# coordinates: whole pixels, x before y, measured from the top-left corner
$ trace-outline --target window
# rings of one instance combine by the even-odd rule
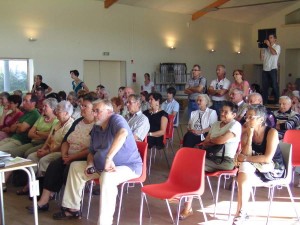
[[[29,83],[30,79],[28,79],[30,74],[30,60],[28,59],[0,59],[0,89],[1,91],[12,92],[15,90],[20,90],[23,92],[27,92],[29,89]]]

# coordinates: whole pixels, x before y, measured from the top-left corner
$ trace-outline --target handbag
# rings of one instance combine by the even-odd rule
[[[272,172],[274,170],[275,166],[274,162],[273,161],[269,163],[251,163],[259,172],[264,173]]]
[[[206,152],[206,158],[210,160],[215,162],[217,164],[221,164],[223,162],[225,153],[225,144],[217,144],[219,145],[214,145],[202,147]],[[222,152],[222,156],[216,156],[216,154],[220,152],[221,150]]]

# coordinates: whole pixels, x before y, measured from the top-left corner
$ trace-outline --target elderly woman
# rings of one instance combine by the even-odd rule
[[[16,123],[20,117],[24,114],[20,109],[20,106],[22,102],[22,97],[17,95],[10,95],[8,98],[8,110],[10,110],[10,113],[7,114],[2,116],[3,118],[1,122],[0,129],[0,140],[2,140],[5,138],[9,137],[10,131],[10,126]]]
[[[286,130],[295,129],[300,125],[300,115],[291,109],[292,105],[292,103],[291,99],[287,96],[281,96],[279,99],[279,110],[273,112],[277,121],[276,128],[278,132],[280,141],[282,139]]]
[[[233,71],[233,76],[235,81],[231,84],[229,91],[229,93],[235,88],[237,88],[243,91],[243,98],[245,99],[249,94],[250,90],[250,86],[248,81],[244,80],[244,74],[243,70],[242,70],[237,69]]]
[[[31,138],[31,143],[25,144],[18,147],[12,150],[11,149],[11,154],[14,156],[26,157],[33,152],[34,152],[38,151],[36,150],[42,147],[49,135],[52,128],[58,123],[58,119],[56,117],[54,113],[54,111],[58,103],[56,99],[52,98],[48,98],[43,101],[42,114],[39,119],[38,119],[30,130],[29,129],[28,137]]]
[[[163,110],[160,107],[162,100],[162,95],[159,93],[150,93],[149,95],[149,99],[150,109],[143,112],[148,118],[149,119],[150,127],[150,132],[149,130],[147,141],[148,139],[148,144],[149,148],[155,146],[159,149],[164,147],[163,141],[163,137],[166,131],[168,120],[168,114]]]
[[[43,176],[49,164],[49,163],[62,156],[61,155],[60,148],[62,140],[72,125],[74,121],[71,117],[73,111],[73,107],[70,102],[66,101],[61,101],[57,106],[55,112],[59,121],[57,125],[53,127],[44,145],[35,152],[31,153],[27,158],[39,164],[37,171],[37,176],[39,177]],[[28,194],[29,188],[27,184],[22,190],[17,191],[17,195],[24,195]]]
[[[246,217],[247,204],[252,186],[252,184],[273,180],[277,178],[281,178],[284,174],[285,168],[283,158],[278,143],[279,143],[278,132],[273,128],[268,127],[265,125],[266,117],[266,111],[264,106],[260,105],[250,105],[246,114],[246,127],[243,131],[241,140],[242,152],[238,155],[236,159],[239,166],[239,171],[237,179],[238,187],[238,201],[237,210],[233,221],[233,225],[242,223]],[[260,166],[266,167],[263,172]],[[276,165],[276,168],[273,166]]]
[[[212,124],[216,122],[218,119],[217,114],[215,110],[209,108],[211,105],[211,101],[207,94],[199,94],[196,101],[198,105],[199,109],[200,110],[192,111],[191,116],[188,123],[187,133],[184,135],[183,140],[183,147],[193,147],[197,144],[203,142],[209,131]]]
[[[38,210],[47,211],[49,207],[48,203],[53,192],[59,192],[63,183],[66,179],[71,162],[81,160],[86,160],[89,150],[88,150],[90,143],[90,132],[94,124],[94,116],[92,108],[93,108],[92,102],[96,100],[95,95],[88,93],[83,98],[83,102],[81,106],[81,113],[82,117],[76,120],[71,127],[68,132],[65,136],[62,142],[61,149],[61,157],[51,162],[47,168],[43,182],[43,189],[41,197],[37,204],[38,204]],[[34,207],[28,205],[27,209],[32,212]]]
[[[210,172],[221,170],[231,170],[235,167],[234,158],[240,141],[241,133],[241,124],[234,119],[236,115],[237,110],[237,106],[231,102],[225,101],[220,112],[220,121],[215,122],[211,127],[207,136],[202,144],[204,149],[208,148],[209,146],[218,145],[224,144],[225,148],[211,157],[207,152],[207,157],[205,163],[205,171]],[[185,203],[185,207],[180,215],[180,219],[185,219],[193,214],[192,206],[192,197]]]

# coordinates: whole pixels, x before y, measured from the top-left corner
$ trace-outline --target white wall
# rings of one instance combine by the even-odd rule
[[[281,46],[281,53],[279,58],[280,68],[280,90],[282,90],[290,80],[291,78],[288,77],[290,70],[297,71],[297,64],[289,61],[295,60],[294,55],[290,50],[293,49],[300,49],[300,25],[295,25],[285,26],[285,15],[286,15],[295,10],[300,8],[300,2],[296,2],[295,4],[280,11],[272,16],[265,19],[253,25],[252,36],[253,40],[257,39],[257,29],[273,28],[277,28],[277,38],[278,42]],[[294,76],[292,82],[294,82],[296,78],[300,77],[299,71],[298,74]],[[291,66],[296,67],[291,69]],[[253,45],[254,48],[258,46]],[[259,52],[257,49],[257,56]],[[286,55],[289,50],[288,56]],[[257,63],[259,60],[257,57]]]
[[[169,13],[115,4],[110,9],[104,9],[103,2],[92,0],[11,0],[9,1],[1,1],[0,13],[1,17],[0,24],[1,29],[0,42],[0,57],[25,58],[30,58],[34,59],[35,74],[42,74],[46,83],[53,87],[55,91],[64,90],[71,91],[71,80],[69,76],[69,69],[77,69],[82,73],[84,60],[115,60],[126,61],[127,83],[131,85],[131,73],[137,73],[137,83],[134,87],[138,88],[143,81],[143,75],[146,71],[151,73],[157,70],[160,62],[182,62],[187,63],[189,70],[195,62],[200,64],[209,81],[215,77],[215,65],[220,64],[226,64],[228,76],[232,80],[232,71],[236,68],[242,68],[243,64],[255,63],[257,55],[253,52],[251,26],[240,24],[220,21],[203,17],[194,22],[190,22],[190,16],[173,13]],[[169,50],[166,43],[173,39],[176,50]],[[238,55],[234,53],[240,45],[242,54]],[[111,56],[102,56],[103,51],[109,51]],[[30,36],[38,39],[34,42],[27,41]],[[215,53],[208,53],[209,48],[217,49]],[[189,28],[187,22],[191,23]],[[89,87],[93,90],[96,87]]]

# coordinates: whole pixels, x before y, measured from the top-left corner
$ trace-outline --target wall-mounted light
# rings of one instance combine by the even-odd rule
[[[210,49],[209,52],[212,53],[216,52],[216,50],[214,49]]]
[[[241,51],[237,51],[236,54],[241,54]]]
[[[175,50],[177,48],[174,46],[170,46],[169,49],[171,50]]]
[[[37,39],[32,37],[30,37],[29,36],[28,41],[32,42],[37,41]]]

